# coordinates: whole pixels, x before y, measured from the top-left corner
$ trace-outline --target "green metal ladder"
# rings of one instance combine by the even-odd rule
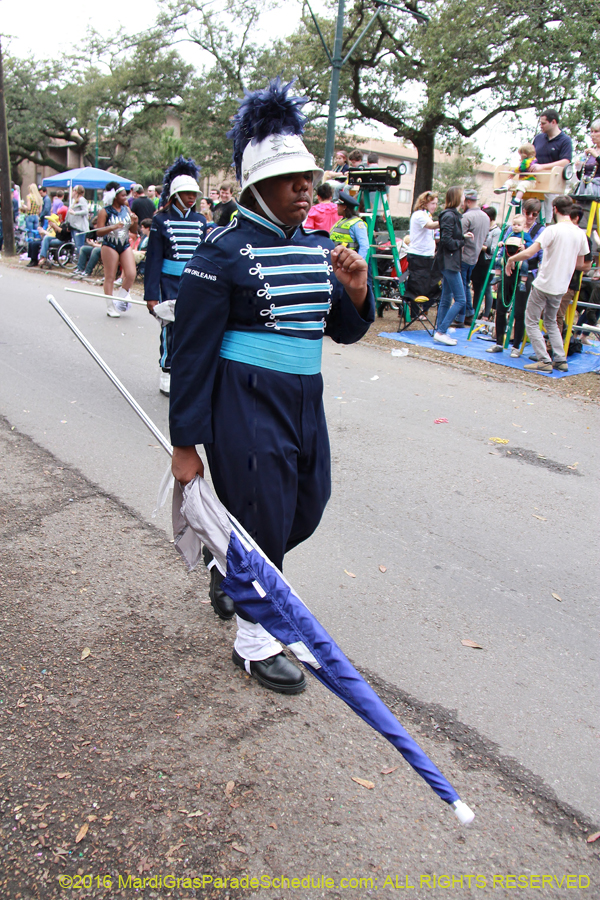
[[[400,262],[386,190],[361,188],[358,198],[364,205],[365,212],[361,214],[367,226],[369,248],[366,259],[371,272],[377,315],[382,317],[385,304],[403,303],[402,297],[403,293],[402,275]],[[379,276],[377,261],[380,259],[393,260],[397,276]],[[398,286],[398,298],[393,298],[382,296],[382,282],[392,282]],[[387,234],[391,244],[389,252],[380,252],[379,246],[374,242],[376,235]],[[376,231],[376,221],[379,214],[380,205],[382,208],[386,231]]]

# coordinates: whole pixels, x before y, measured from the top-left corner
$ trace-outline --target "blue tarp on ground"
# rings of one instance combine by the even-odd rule
[[[129,190],[132,185],[136,183],[135,181],[115,174],[110,172],[92,167],[82,167],[60,173],[56,175],[45,178],[42,183],[43,187],[68,188],[78,185],[82,185],[85,189],[94,190],[103,190],[108,182],[115,181],[121,184]]]
[[[455,355],[483,360],[487,362],[521,370],[530,362],[529,356],[532,352],[531,346],[527,344],[520,358],[510,358],[510,348],[500,353],[487,353],[487,349],[493,342],[486,336],[479,337],[477,333],[473,333],[471,341],[467,340],[469,328],[456,329],[449,335],[458,341],[457,346],[448,346],[438,343],[425,331],[405,331],[398,333],[379,333],[380,336],[410,344],[449,353]],[[585,345],[582,353],[574,354],[568,357],[568,373],[555,370],[550,374],[536,373],[552,378],[566,377],[600,370],[600,342],[593,345]]]

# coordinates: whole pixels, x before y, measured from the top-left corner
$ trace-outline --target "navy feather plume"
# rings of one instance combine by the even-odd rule
[[[244,150],[250,141],[257,143],[274,134],[299,135],[303,134],[307,118],[300,110],[309,98],[289,96],[289,91],[296,79],[284,85],[278,77],[271,81],[268,87],[252,92],[245,90],[245,96],[240,102],[238,111],[233,118],[233,128],[226,134],[233,142],[233,162],[238,180],[241,182],[242,157]]]
[[[171,166],[166,170],[163,181],[163,188],[159,203],[159,208],[164,208],[169,200],[170,186],[175,177],[181,175],[188,175],[198,181],[200,173],[200,169],[193,159],[179,156]]]

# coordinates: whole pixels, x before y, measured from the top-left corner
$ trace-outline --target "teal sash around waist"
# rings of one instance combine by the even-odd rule
[[[179,277],[183,274],[187,261],[169,260],[167,259],[162,262],[162,271],[163,273]]]
[[[309,375],[319,374],[321,370],[322,338],[312,340],[266,332],[225,331],[220,352],[220,357],[290,374]]]

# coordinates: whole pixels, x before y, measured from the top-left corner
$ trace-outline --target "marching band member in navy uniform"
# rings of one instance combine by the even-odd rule
[[[374,298],[367,280],[367,263],[348,247],[336,247],[324,231],[305,231],[302,227],[311,205],[313,186],[324,175],[301,140],[305,119],[300,110],[305,98],[289,97],[289,87],[276,79],[264,90],[246,94],[235,117],[232,132],[236,170],[241,186],[238,215],[226,226],[214,229],[183,271],[174,328],[170,417],[174,476],[183,486],[205,471],[195,445],[204,444],[216,493],[276,566],[282,567],[284,554],[314,533],[331,493],[330,452],[322,399],[321,353],[324,334],[341,343],[355,343],[365,334],[374,318]],[[305,687],[304,675],[283,653],[281,645],[258,624],[239,616],[232,661],[268,688],[283,693],[297,693]],[[216,613],[223,619],[234,617],[234,604],[219,588],[221,577],[215,566],[211,571],[211,600]]]
[[[159,210],[153,217],[146,255],[144,275],[145,299],[149,310],[161,323],[159,363],[161,367],[160,392],[169,396],[173,321],[175,303],[182,273],[197,247],[204,239],[207,225],[206,218],[194,209],[201,190],[197,182],[200,171],[194,161],[180,156],[165,173]]]

